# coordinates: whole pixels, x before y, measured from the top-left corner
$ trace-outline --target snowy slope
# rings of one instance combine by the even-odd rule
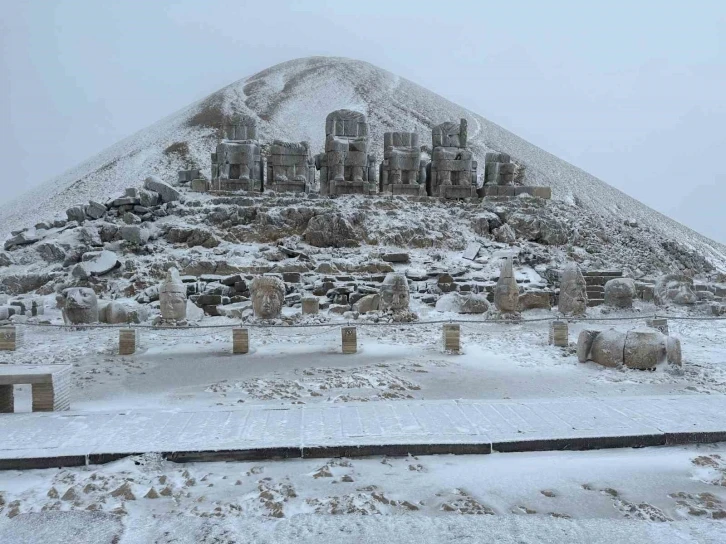
[[[147,174],[154,173],[169,181],[174,180],[178,169],[195,166],[209,172],[210,154],[216,142],[216,130],[224,116],[236,112],[256,116],[263,143],[278,138],[293,141],[309,140],[315,152],[321,150],[324,139],[324,121],[328,112],[341,108],[357,109],[368,114],[374,150],[381,159],[383,132],[393,130],[418,131],[423,143],[430,143],[430,129],[435,124],[464,117],[469,121],[470,145],[481,164],[487,149],[506,152],[515,160],[527,166],[527,184],[552,186],[555,198],[580,205],[598,214],[636,220],[643,226],[651,227],[665,239],[674,239],[698,251],[717,265],[726,266],[726,247],[699,234],[651,209],[585,172],[529,143],[488,120],[409,81],[364,62],[341,58],[311,57],[283,63],[241,80],[125,139],[85,162],[0,208],[0,235],[6,235],[10,230],[30,226],[38,221],[62,214],[67,207],[93,199],[101,200],[130,186],[139,185]]]

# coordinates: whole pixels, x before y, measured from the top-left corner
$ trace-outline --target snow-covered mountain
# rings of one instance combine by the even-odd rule
[[[509,153],[515,161],[526,166],[527,184],[552,186],[554,198],[586,208],[592,213],[606,217],[633,220],[668,240],[675,240],[700,253],[718,267],[726,270],[726,247],[701,235],[644,205],[578,168],[544,151],[480,116],[416,84],[365,62],[343,58],[311,57],[282,63],[234,83],[121,141],[83,163],[0,208],[0,235],[63,214],[67,207],[93,199],[103,201],[127,187],[141,184],[146,176],[153,173],[168,181],[175,180],[177,170],[198,166],[209,174],[211,153],[216,143],[217,128],[225,116],[240,113],[255,116],[263,143],[277,138],[292,141],[308,140],[315,152],[322,150],[326,114],[338,108],[358,109],[368,114],[374,151],[381,157],[383,132],[394,130],[417,131],[423,143],[430,143],[432,126],[444,121],[465,118],[469,121],[469,144],[482,165],[487,149]]]

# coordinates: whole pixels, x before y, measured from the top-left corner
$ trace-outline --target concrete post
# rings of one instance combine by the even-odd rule
[[[443,347],[445,352],[460,353],[461,349],[460,342],[460,324],[444,324],[442,331]]]
[[[550,323],[549,340],[549,344],[559,347],[567,347],[569,342],[568,333],[568,324],[564,321],[554,321]]]
[[[136,350],[137,338],[137,331],[133,329],[119,329],[119,355],[129,355],[134,354]]]
[[[233,331],[233,354],[245,354],[249,352],[249,329],[245,328],[234,328]]]
[[[15,351],[17,348],[19,343],[18,340],[18,331],[15,325],[7,326],[0,327],[0,351]]]
[[[341,328],[342,344],[342,354],[353,354],[357,352],[357,332],[356,327],[352,326],[346,326]]]

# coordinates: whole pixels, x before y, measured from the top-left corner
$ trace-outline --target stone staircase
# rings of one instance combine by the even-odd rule
[[[587,286],[588,306],[592,307],[602,305],[604,302],[604,287],[606,282],[614,278],[622,277],[622,271],[606,270],[592,270],[583,273]]]

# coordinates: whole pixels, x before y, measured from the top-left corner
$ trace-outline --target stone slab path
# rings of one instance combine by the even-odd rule
[[[131,454],[160,453],[175,461],[243,460],[285,457],[312,457],[446,453],[479,453],[643,446],[726,441],[726,395],[686,395],[666,397],[626,397],[495,400],[399,401],[269,407],[265,406],[216,409],[161,411],[128,410],[109,412],[79,412],[0,414],[0,469],[79,465],[101,463]]]

